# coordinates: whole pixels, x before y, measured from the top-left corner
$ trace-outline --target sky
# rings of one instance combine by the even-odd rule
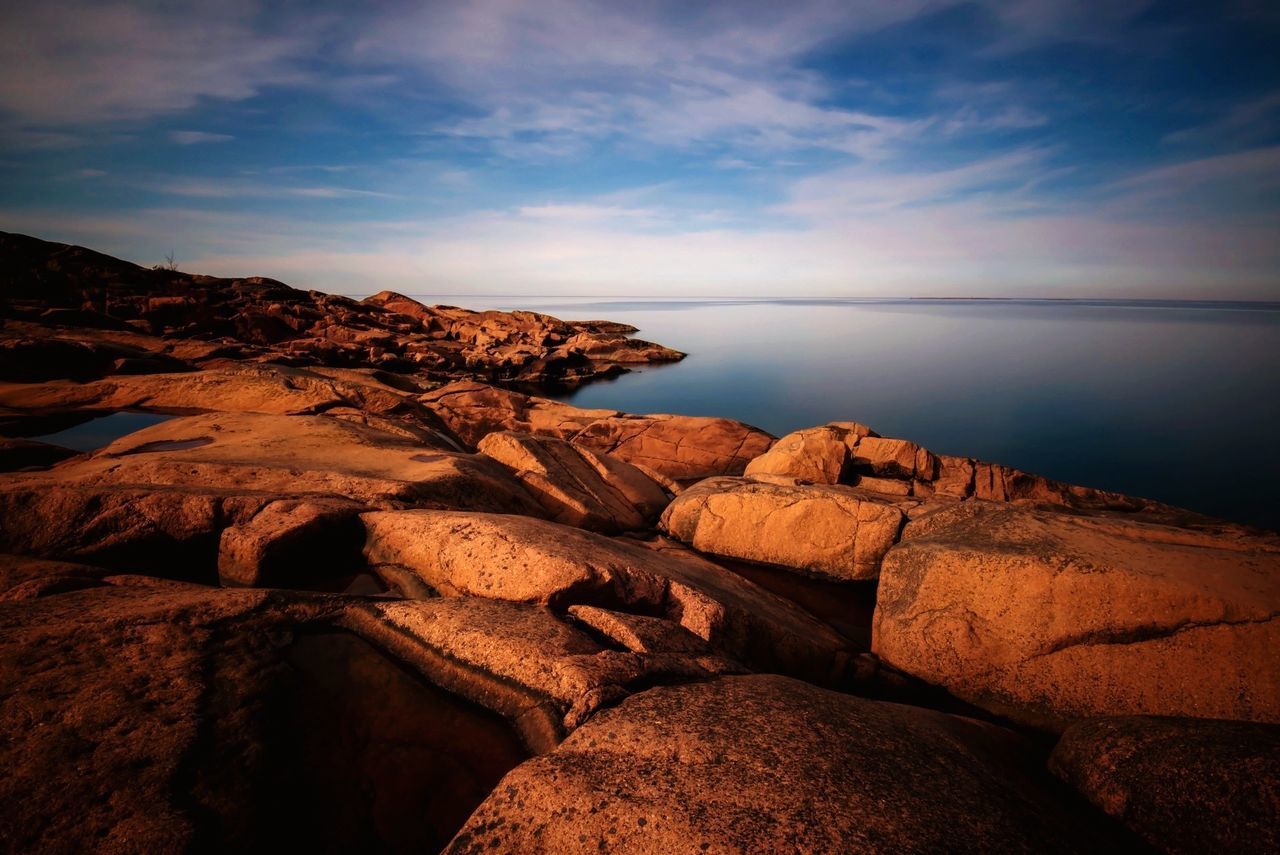
[[[474,0],[467,2],[46,2],[0,7],[0,229],[85,245],[150,266],[171,254],[183,270],[227,276],[266,275],[302,287],[359,295],[389,288],[413,294],[786,297],[1010,296],[1280,299],[1280,5],[1266,0],[1203,2],[996,0],[633,2]]]

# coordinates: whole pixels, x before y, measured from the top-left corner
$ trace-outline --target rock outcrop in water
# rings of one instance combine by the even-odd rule
[[[138,268],[86,250],[6,235],[0,242],[0,371],[0,724],[0,847],[7,851],[363,850],[479,852],[980,851],[1266,851],[1277,846],[1276,748],[1280,723],[1280,537],[1136,498],[1052,481],[1002,465],[943,455],[850,421],[803,429],[780,439],[729,419],[584,409],[492,384],[573,383],[673,352],[626,338],[622,325],[429,307],[387,292],[360,303],[257,280],[221,280]],[[127,409],[175,416],[83,454],[28,439]]]

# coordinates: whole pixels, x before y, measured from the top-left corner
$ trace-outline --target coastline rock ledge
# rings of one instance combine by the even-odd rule
[[[388,291],[359,302],[259,278],[223,279],[140,267],[86,249],[0,233],[0,762],[0,850],[7,852],[359,851],[704,853],[1276,851],[1280,814],[1280,536],[1135,497],[1055,481],[999,464],[940,454],[850,420],[805,428],[781,438],[731,419],[579,408],[545,394],[683,354],[633,337],[627,325],[426,305]],[[72,448],[77,426],[101,439]]]

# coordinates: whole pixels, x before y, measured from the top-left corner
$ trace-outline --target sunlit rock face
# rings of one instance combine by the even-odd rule
[[[1280,551],[1274,539],[1174,528],[1138,520],[1082,516],[1044,510],[998,508],[964,518],[895,546],[883,560],[874,627],[874,651],[888,662],[990,710],[1030,724],[1052,727],[1090,715],[1137,713],[1280,722],[1280,674],[1274,654],[1280,637]]]

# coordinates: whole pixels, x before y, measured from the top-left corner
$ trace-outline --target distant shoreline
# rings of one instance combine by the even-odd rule
[[[814,297],[676,297],[633,295],[567,295],[406,293],[406,296],[422,301],[459,300],[448,305],[466,305],[466,301],[492,302],[499,300],[513,301],[512,305],[526,301],[545,306],[550,300],[569,305],[605,305],[638,302],[657,304],[676,303],[695,305],[738,305],[761,304],[802,305],[890,305],[942,303],[949,304],[973,303],[1011,305],[1067,305],[1119,308],[1219,309],[1225,310],[1280,311],[1280,301],[1141,298],[926,296],[864,298]],[[346,295],[358,300],[368,295]]]

